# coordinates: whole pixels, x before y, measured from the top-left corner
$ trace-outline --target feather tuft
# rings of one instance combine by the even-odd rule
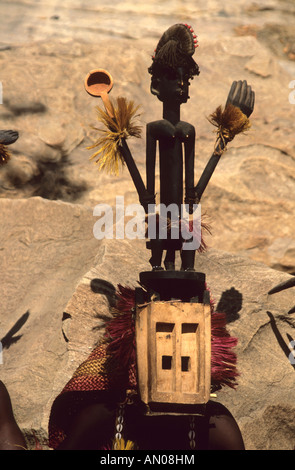
[[[250,129],[251,123],[249,119],[241,110],[241,109],[229,103],[224,109],[220,106],[210,115],[208,119],[210,123],[217,127],[217,143],[220,139],[224,144],[224,151],[226,147],[226,143],[232,141],[237,134],[243,133]]]
[[[125,442],[124,438],[119,438],[121,439],[115,439],[113,446],[113,450],[135,450],[135,445],[133,441],[128,440]]]
[[[211,387],[218,389],[227,386],[236,390],[237,384],[237,378],[239,374],[236,367],[237,361],[237,356],[234,350],[238,343],[238,339],[230,335],[226,326],[226,313],[216,312],[214,305],[214,300],[210,297],[211,313]]]
[[[105,170],[110,173],[118,175],[120,166],[124,166],[124,160],[120,148],[122,144],[122,140],[131,137],[141,138],[141,127],[135,124],[134,121],[139,115],[137,113],[139,106],[135,106],[133,101],[128,101],[123,97],[118,97],[116,100],[116,104],[112,104],[114,118],[111,118],[107,112],[100,107],[96,107],[98,121],[103,124],[103,128],[99,129],[95,127],[92,128],[102,134],[95,143],[86,149],[98,149],[89,159],[96,159],[96,162],[99,166],[99,170]]]
[[[0,143],[0,166],[5,165],[8,161],[10,158],[10,153],[8,151],[6,146]]]
[[[190,237],[190,233],[197,243],[198,247],[197,251],[200,253],[207,251],[208,247],[204,235],[205,233],[211,235],[212,233],[210,224],[204,220],[206,214],[203,215],[199,225],[198,220],[187,217],[180,218],[176,221],[172,221],[169,217],[162,217],[158,212],[153,214],[148,214],[145,219],[146,224],[146,228],[145,237],[148,238],[149,234],[149,222],[151,226],[156,228],[156,233],[161,233],[162,229],[164,231],[163,233],[169,238],[175,229],[179,229],[179,240],[188,240]]]
[[[133,369],[129,373],[132,375],[136,362],[135,326],[134,310],[135,306],[135,290],[131,288],[119,285],[117,292],[117,301],[116,306],[113,310],[113,318],[106,324],[105,336],[108,342],[107,349],[107,353],[109,356],[109,363],[118,370],[119,377],[123,370]]]

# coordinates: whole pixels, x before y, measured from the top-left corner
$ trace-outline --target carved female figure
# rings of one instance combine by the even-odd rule
[[[189,89],[190,81],[194,76],[199,74],[199,67],[192,58],[197,42],[196,36],[190,26],[182,24],[177,24],[170,27],[162,36],[155,51],[152,64],[148,71],[152,74],[151,83],[151,93],[156,96],[163,104],[163,119],[147,123],[146,140],[146,158],[147,190],[150,195],[155,195],[155,170],[157,141],[159,145],[160,185],[160,203],[164,205],[166,209],[172,205],[177,208],[177,212],[181,217],[183,201],[187,204],[195,203],[194,178],[195,136],[195,129],[193,125],[180,119],[180,110],[181,104],[186,103],[189,98]],[[151,241],[152,257],[150,261],[153,269],[161,269],[161,265],[163,250],[168,249],[164,262],[166,269],[175,270],[175,253],[177,249],[181,250],[182,269],[187,270],[193,269],[194,265],[195,250],[188,250],[182,249],[183,240],[164,240],[159,237]],[[185,199],[183,200],[183,192],[185,192]]]

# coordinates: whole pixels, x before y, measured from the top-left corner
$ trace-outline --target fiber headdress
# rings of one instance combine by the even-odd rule
[[[187,69],[189,76],[199,75],[199,67],[193,59],[192,56],[195,52],[195,48],[198,47],[197,42],[197,37],[194,32],[192,27],[186,24],[175,24],[166,30],[159,41],[152,58],[153,62],[148,71],[153,75],[155,75],[162,72],[163,68],[174,69],[178,67],[183,67]]]

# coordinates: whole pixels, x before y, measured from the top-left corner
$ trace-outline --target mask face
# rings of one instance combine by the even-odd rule
[[[181,104],[187,102],[189,95],[189,77],[185,69],[181,67],[175,70],[166,68],[159,74],[157,78],[153,77],[151,87],[151,93],[158,97],[159,100],[163,102],[169,101]]]

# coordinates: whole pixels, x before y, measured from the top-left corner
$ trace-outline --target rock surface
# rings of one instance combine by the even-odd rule
[[[1,1],[0,12],[3,22],[0,33],[0,78],[3,94],[0,109],[0,129],[16,129],[21,136],[10,148],[12,156],[8,164],[0,168],[0,193],[1,227],[0,233],[1,285],[0,341],[20,319],[16,333],[5,342],[0,373],[11,395],[17,419],[30,443],[35,432],[42,444],[46,441],[48,419],[51,403],[78,365],[101,337],[105,319],[110,315],[107,297],[95,291],[95,279],[103,279],[113,284],[136,284],[139,272],[149,268],[149,255],[142,240],[96,240],[93,235],[93,210],[96,204],[107,203],[114,207],[116,195],[124,196],[126,205],[139,201],[126,168],[117,178],[101,173],[88,161],[91,151],[85,149],[98,135],[90,127],[96,124],[95,106],[101,103],[85,93],[83,81],[89,70],[100,66],[110,71],[114,79],[113,97],[124,96],[141,105],[142,139],[129,144],[144,179],[145,163],[144,125],[161,116],[161,105],[150,93],[150,77],[147,72],[153,51],[162,32],[175,22],[188,22],[196,30],[200,45],[195,56],[202,73],[191,83],[190,100],[182,109],[182,119],[196,125],[196,183],[213,150],[215,138],[214,130],[206,118],[224,101],[233,80],[246,79],[256,92],[255,110],[251,118],[252,128],[246,135],[237,136],[223,156],[203,197],[202,209],[210,218],[213,236],[208,239],[209,252],[198,256],[197,269],[206,273],[208,283],[219,307],[227,312],[230,332],[239,338],[238,351],[240,376],[238,391],[226,390],[218,393],[218,400],[225,404],[237,419],[248,449],[294,449],[294,366],[290,361],[290,342],[294,337],[294,316],[287,313],[295,304],[295,288],[268,297],[268,290],[295,272],[295,180],[294,105],[289,101],[290,83],[295,77],[294,3],[289,0],[263,0],[258,4],[240,0],[221,6],[217,0],[201,1],[196,6],[187,0],[138,4],[115,1],[109,7],[100,1],[67,0],[61,4],[52,1],[32,3],[21,0],[15,2]]]
[[[75,285],[93,263],[98,245],[92,234],[93,213],[83,206],[67,204],[61,201],[52,202],[39,197],[19,200],[1,199],[1,276],[3,280],[1,284],[1,339],[26,312],[28,318],[23,325],[4,346],[2,354],[1,379],[11,389],[12,401],[17,404],[16,414],[24,428],[40,428],[44,408],[52,382],[53,374],[67,362],[67,345],[62,334],[61,325],[64,308],[75,289]]]
[[[267,291],[290,276],[269,268],[246,257],[216,250],[197,256],[197,269],[206,274],[206,280],[215,301],[216,310],[226,312],[230,334],[238,339],[238,346],[236,350],[238,356],[239,384],[237,390],[225,389],[217,393],[217,400],[225,404],[238,421],[247,450],[290,450],[294,449],[295,417],[294,401],[295,397],[294,382],[295,369],[290,342],[294,337],[295,320],[288,313],[295,301],[295,289],[269,296]],[[138,273],[149,269],[148,258],[143,241],[132,242],[125,240],[103,240],[97,262],[83,278],[77,288],[75,294],[65,310],[70,317],[68,319],[69,361],[76,357],[76,344],[89,344],[89,334],[80,340],[81,318],[87,319],[86,324],[92,323],[99,337],[103,330],[103,321],[99,324],[97,318],[97,313],[104,319],[108,311],[99,293],[93,293],[93,281],[100,279],[110,282],[114,285],[121,284],[136,287],[138,282]],[[120,264],[114,269],[114,261],[120,251]]]
[[[105,320],[111,316],[107,297],[95,289],[97,280],[104,280],[114,285],[121,284],[136,287],[138,280],[138,273],[149,269],[148,256],[144,240],[95,240],[92,233],[93,219],[91,211],[84,206],[56,201],[48,201],[38,197],[18,200],[0,200],[3,224],[7,236],[0,242],[4,282],[1,289],[5,316],[1,316],[1,332],[6,333],[24,313],[28,312],[27,320],[4,349],[0,377],[7,385],[14,403],[16,416],[29,442],[33,442],[33,430],[43,445],[46,440],[48,418],[52,402],[80,363],[86,358],[103,334]],[[292,350],[289,345],[294,336],[294,318],[287,313],[295,303],[295,289],[268,296],[268,290],[290,276],[245,257],[214,249],[197,257],[197,270],[204,272],[218,310],[226,311],[229,331],[239,338],[237,350],[240,376],[238,391],[226,390],[217,393],[217,399],[226,405],[236,418],[241,428],[248,449],[291,449],[294,444],[294,368],[289,357]],[[11,214],[15,214],[18,225],[11,220]]]
[[[217,235],[212,241],[212,246],[240,254],[245,253],[252,259],[263,262],[269,266],[291,273],[295,272],[294,206],[295,182],[295,154],[293,133],[294,107],[289,101],[290,83],[295,72],[294,63],[284,51],[284,44],[291,43],[291,29],[268,24],[261,25],[253,23],[255,16],[253,11],[243,18],[248,19],[252,28],[232,28],[224,32],[225,24],[219,19],[216,25],[216,36],[208,34],[210,26],[202,15],[194,26],[198,33],[200,45],[195,55],[202,73],[191,84],[190,101],[182,107],[182,118],[194,124],[197,132],[195,182],[200,175],[213,150],[215,137],[213,127],[207,119],[217,106],[224,103],[233,80],[246,79],[256,92],[255,110],[251,118],[252,128],[247,135],[239,136],[229,145],[212,178],[202,201],[203,211],[211,215]],[[88,43],[90,37],[77,35],[72,39],[67,27],[61,40],[52,34],[46,39],[37,36],[38,41],[15,45],[0,53],[1,80],[3,85],[3,103],[0,107],[0,127],[17,129],[21,136],[11,149],[13,157],[0,174],[0,196],[13,198],[37,196],[81,203],[92,207],[102,202],[114,205],[116,195],[124,195],[126,204],[139,201],[126,168],[118,178],[99,173],[94,165],[87,160],[93,152],[85,148],[98,137],[90,127],[97,124],[95,106],[101,104],[99,99],[92,98],[85,92],[83,82],[88,71],[98,66],[108,69],[115,79],[111,97],[124,96],[142,106],[139,122],[143,126],[142,139],[135,141],[130,140],[130,146],[145,181],[145,138],[144,125],[156,116],[161,116],[161,104],[149,93],[150,77],[147,72],[152,51],[161,33],[157,32],[144,29],[142,35],[111,41],[98,29],[99,45],[94,42]],[[271,46],[271,32],[283,48]]]

